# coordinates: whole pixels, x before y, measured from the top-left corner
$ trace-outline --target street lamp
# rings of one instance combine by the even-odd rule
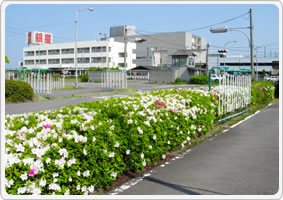
[[[229,28],[226,26],[215,26],[210,28],[210,32],[215,33],[224,33],[230,31],[236,31],[240,32],[246,36],[249,42],[250,50],[250,58],[251,66],[252,76],[252,80],[254,80],[254,74],[255,76],[254,69],[253,51],[253,27],[254,29],[253,25],[252,14],[252,10],[250,7],[249,11],[250,21],[250,25],[249,27],[245,27]],[[250,39],[244,32],[239,30],[240,29],[250,29]]]
[[[74,50],[75,57],[74,61],[75,67],[75,88],[78,88],[78,80],[77,65],[77,45],[78,33],[77,29],[78,19],[78,15],[80,11],[85,10],[93,11],[95,9],[91,8],[81,8],[77,10],[76,13],[75,28],[75,52]]]
[[[226,42],[224,45],[224,50],[225,50],[227,45],[231,43],[236,43],[238,41],[228,41],[230,42]],[[224,62],[224,67],[225,65],[225,55],[223,60]]]

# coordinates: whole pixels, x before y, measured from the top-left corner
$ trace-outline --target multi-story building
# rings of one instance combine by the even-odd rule
[[[136,30],[135,26],[118,26],[110,28],[110,37],[112,37],[117,41],[124,42],[126,33],[127,41],[134,41],[138,38],[144,41],[140,43],[137,43],[136,52],[136,66],[177,66],[179,65],[186,66],[187,64],[194,63],[193,67],[194,66],[202,66],[206,64],[206,39],[202,37],[197,36],[187,32],[174,32],[154,34],[148,34],[136,35]],[[190,56],[193,52],[194,56]],[[182,50],[182,55],[179,54]]]
[[[124,65],[124,43],[115,41],[113,38],[110,38],[106,40],[97,41],[93,40],[87,41],[77,41],[77,66],[79,73],[86,70],[90,67],[119,67],[123,69]],[[67,43],[48,44],[40,45],[35,45],[23,48],[23,67],[28,68],[47,68],[52,69],[55,71],[60,71],[66,68],[71,71],[75,70],[74,58],[75,56],[74,52],[75,42],[71,42]],[[136,48],[136,43],[129,42],[127,45],[127,69],[131,68],[136,67],[135,61],[136,55],[134,51]]]

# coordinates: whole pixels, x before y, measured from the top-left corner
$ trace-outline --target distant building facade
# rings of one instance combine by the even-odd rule
[[[117,67],[124,68],[124,43],[115,41],[113,38],[109,38],[109,39],[101,41],[92,40],[90,41],[81,41],[77,42],[77,66],[79,71],[86,70],[90,67]],[[41,45],[35,45],[23,48],[23,67],[28,68],[47,68],[55,70],[61,70],[66,68],[70,70],[75,70],[74,58],[75,54],[74,53],[75,42],[70,42],[68,43],[47,44]],[[136,55],[134,51],[136,48],[136,43],[129,42],[127,46],[127,68],[131,68],[136,67],[135,61]]]

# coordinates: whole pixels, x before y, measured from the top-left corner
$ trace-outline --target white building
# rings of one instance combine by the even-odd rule
[[[77,65],[79,72],[87,69],[90,67],[119,67],[123,69],[124,65],[124,43],[115,41],[113,38],[108,38],[110,39],[99,41],[92,40],[88,41],[81,41],[77,42]],[[59,71],[66,68],[71,71],[75,70],[74,59],[75,55],[74,52],[75,42],[71,42],[67,43],[48,44],[40,45],[35,45],[23,48],[23,67],[28,68],[36,69],[37,68],[46,68],[53,69]],[[127,45],[127,70],[136,67],[135,61],[136,57],[135,50],[137,44],[129,42]]]

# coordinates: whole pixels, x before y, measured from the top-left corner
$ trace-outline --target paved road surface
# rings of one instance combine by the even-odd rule
[[[271,195],[277,193],[279,186],[279,105],[272,105],[264,109],[259,113],[226,132],[202,143],[183,156],[183,158],[172,160],[164,166],[155,168],[152,172],[141,179],[137,179],[108,194],[129,195],[226,195]]]
[[[132,93],[118,95],[108,95],[109,91],[102,90],[99,83],[79,83],[80,89],[66,90],[53,90],[51,97],[65,97],[72,96],[72,94],[76,95],[80,95],[95,94],[99,96],[82,97],[78,98],[61,99],[36,102],[27,103],[7,104],[5,106],[5,114],[19,114],[29,112],[35,112],[45,110],[51,110],[70,105],[77,104],[85,102],[89,102],[106,99],[112,97],[122,97],[134,94]],[[147,91],[156,89],[175,88],[173,87],[182,88],[187,88],[198,87],[200,86],[182,85],[176,85],[148,84],[144,81],[139,81],[135,82],[129,82],[128,88],[140,89],[138,90]]]

